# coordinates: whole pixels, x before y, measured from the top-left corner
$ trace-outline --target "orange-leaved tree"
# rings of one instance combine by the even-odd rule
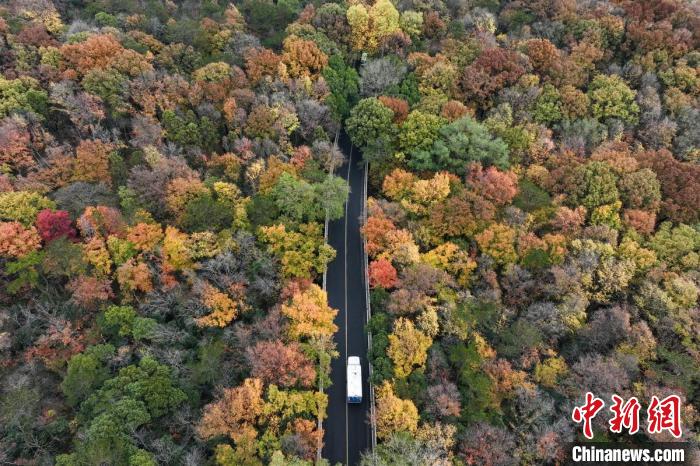
[[[197,434],[204,439],[208,439],[222,435],[230,437],[235,443],[248,438],[253,438],[257,437],[256,424],[263,413],[264,401],[262,397],[263,391],[262,380],[251,378],[244,380],[243,384],[237,387],[224,389],[220,399],[205,406],[203,415],[197,427]]]
[[[334,334],[338,329],[333,321],[338,311],[330,307],[327,302],[327,294],[317,284],[311,284],[307,289],[294,295],[288,304],[283,304],[281,309],[282,313],[289,319],[288,333],[291,338],[296,339],[307,337],[316,337]]]

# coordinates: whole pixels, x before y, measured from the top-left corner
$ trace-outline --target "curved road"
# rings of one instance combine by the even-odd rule
[[[324,423],[325,430],[323,456],[333,465],[340,463],[349,466],[354,466],[359,462],[360,454],[369,448],[371,436],[369,421],[368,344],[365,328],[367,317],[365,294],[364,247],[360,231],[364,197],[364,167],[359,152],[355,151],[347,136],[342,132],[338,143],[346,157],[346,163],[335,173],[347,179],[351,191],[346,206],[345,217],[329,223],[328,242],[337,251],[336,258],[327,266],[326,287],[330,306],[339,310],[335,322],[339,328],[335,338],[340,356],[331,363],[332,386],[327,390],[329,402],[328,416]],[[361,404],[347,404],[346,399],[346,364],[348,356],[359,356],[361,360],[363,381],[363,400]]]

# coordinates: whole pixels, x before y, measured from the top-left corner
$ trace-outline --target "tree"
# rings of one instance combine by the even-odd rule
[[[113,409],[111,403],[122,400],[128,402],[135,401],[143,406],[152,418],[163,416],[181,404],[186,398],[183,391],[174,386],[170,367],[159,363],[151,357],[145,356],[139,361],[138,366],[134,364],[121,368],[116,376],[108,380],[81,405],[81,412],[85,415],[84,419],[90,419],[102,413],[109,413]]]
[[[478,164],[474,164],[471,168],[467,180],[468,184],[480,195],[492,202],[498,206],[502,206],[511,202],[518,193],[517,175],[510,171],[502,171],[495,167],[489,167],[485,170]]]
[[[343,178],[336,176],[327,176],[322,182],[314,184],[314,188],[316,199],[315,203],[320,209],[321,215],[318,220],[325,219],[326,215],[330,221],[344,217],[345,213],[345,206],[349,193],[349,185]]]
[[[85,260],[88,263],[92,266],[95,274],[100,278],[104,278],[110,275],[113,263],[105,242],[101,237],[95,236],[90,239],[84,244],[83,249]]]
[[[109,371],[105,363],[110,357],[114,355],[115,350],[113,345],[98,345],[89,347],[82,353],[75,355],[69,360],[65,377],[61,384],[61,388],[70,406],[77,406],[81,401],[85,399],[109,377]]]
[[[366,241],[366,246],[367,254],[371,257],[375,257],[388,248],[388,240],[386,236],[388,232],[396,230],[396,227],[392,221],[387,218],[378,216],[369,216],[362,229],[362,233]]]
[[[131,337],[137,341],[150,337],[156,322],[152,319],[138,316],[133,307],[129,306],[118,306],[112,305],[105,310],[104,319],[106,329],[121,337]]]
[[[696,267],[700,262],[700,232],[690,226],[683,224],[674,227],[671,222],[664,222],[659,227],[656,233],[651,239],[649,243],[649,247],[656,252],[659,259],[671,267],[684,269]]]
[[[495,218],[496,210],[495,206],[482,197],[470,192],[465,192],[460,195],[452,196],[433,207],[428,220],[428,224],[433,232],[439,237],[473,236]]]
[[[38,358],[49,368],[56,369],[64,367],[68,359],[84,350],[85,346],[84,341],[84,336],[79,332],[80,328],[74,328],[71,322],[60,319],[56,323],[52,323],[49,327],[48,331],[39,337],[33,345],[24,354],[26,360],[31,360]]]
[[[130,301],[134,293],[139,292],[148,293],[153,291],[153,285],[151,279],[151,273],[147,264],[133,259],[129,259],[117,267],[116,272],[117,281],[124,296],[124,301]]]
[[[426,400],[427,402],[426,411],[434,416],[439,418],[448,417],[458,417],[461,411],[461,397],[457,386],[449,381],[428,387],[426,393]]]
[[[379,0],[368,8],[362,3],[355,4],[350,6],[347,11],[347,20],[351,30],[350,43],[355,50],[364,51],[371,53],[375,52],[383,39],[400,30],[400,14],[389,0]]]
[[[101,182],[109,186],[111,185],[111,179],[109,167],[109,155],[114,147],[99,140],[85,140],[80,142],[76,150],[76,156],[73,168],[73,181],[96,182]]]
[[[473,116],[473,110],[456,100],[451,100],[443,104],[441,111],[441,116],[445,118],[448,122],[453,122],[463,117],[468,116]]]
[[[535,103],[534,114],[534,119],[539,123],[551,124],[560,121],[563,117],[561,98],[559,91],[555,87],[550,84],[545,84],[540,94]]]
[[[154,70],[146,57],[133,50],[126,49],[111,35],[92,35],[82,42],[63,45],[60,50],[65,61],[66,67],[75,73],[84,74],[93,69],[104,69],[113,68],[118,71],[135,77],[143,72]]]
[[[620,191],[621,199],[627,207],[635,209],[647,209],[653,211],[657,211],[661,198],[661,186],[655,174],[651,169],[646,168],[622,176],[618,184]]]
[[[381,94],[394,90],[401,82],[406,74],[407,68],[405,64],[396,57],[390,56],[386,57],[372,59],[365,62],[360,69],[360,83],[361,95],[365,97],[376,97]]]
[[[167,184],[165,194],[165,203],[169,211],[176,219],[181,220],[189,203],[209,194],[209,189],[197,178],[178,178],[172,180]]]
[[[288,66],[288,72],[291,77],[296,78],[304,76],[312,78],[316,78],[326,66],[328,62],[328,57],[318,47],[313,41],[297,38],[299,37],[291,36],[284,40],[282,60]]]
[[[98,303],[106,301],[113,297],[112,287],[112,283],[110,279],[101,279],[93,276],[79,275],[70,281],[67,286],[72,294],[71,298],[76,304],[89,310],[93,309]]]
[[[386,258],[400,265],[407,266],[415,263],[419,261],[419,249],[411,232],[405,229],[396,229],[386,232],[383,239],[387,247],[380,256]]]
[[[212,313],[196,319],[197,325],[204,327],[225,327],[237,317],[242,306],[240,302],[232,299],[229,295],[220,291],[208,283],[204,285],[202,292],[202,302]]]
[[[279,68],[282,58],[271,50],[266,48],[261,48],[257,49],[248,49],[245,54],[245,66],[248,77],[253,84],[258,84],[263,78],[272,79],[278,75]]]
[[[16,258],[24,256],[34,251],[38,250],[41,246],[41,240],[39,235],[34,227],[24,228],[20,222],[0,222],[0,256]]]
[[[649,151],[641,153],[638,157],[642,168],[649,168],[654,171],[661,185],[662,196],[661,205],[662,214],[671,220],[691,224],[700,220],[700,174],[700,167],[696,164],[687,163],[676,160],[668,150],[663,149],[659,151]]]
[[[264,402],[262,398],[262,381],[252,378],[244,379],[243,384],[237,387],[224,389],[218,400],[205,406],[203,415],[197,427],[197,434],[204,439],[208,439],[222,435],[230,437],[235,443],[248,438],[254,438],[258,435],[254,428],[263,412]]]
[[[421,331],[415,328],[413,322],[408,319],[401,317],[395,321],[393,331],[389,336],[389,345],[387,353],[394,363],[394,370],[397,377],[406,377],[410,375],[416,367],[423,367],[427,358],[427,351],[432,343],[432,339]]]
[[[423,15],[419,12],[411,10],[406,10],[401,13],[400,21],[401,29],[406,33],[413,39],[417,39],[422,34],[423,28]]]
[[[377,436],[383,440],[388,438],[393,434],[397,432],[407,432],[411,434],[415,433],[417,429],[418,419],[418,412],[414,404],[411,400],[405,400],[397,397],[394,393],[392,385],[386,380],[384,383],[376,388],[376,411],[375,411],[377,430]]]
[[[190,268],[192,259],[190,251],[187,246],[188,236],[171,226],[167,226],[165,232],[162,247],[162,255],[167,264],[175,270],[180,270]]]
[[[419,438],[406,432],[398,432],[393,434],[377,446],[376,451],[364,453],[360,462],[360,466],[372,466],[417,465],[448,466],[452,464],[450,451],[453,442],[452,438],[454,426],[442,426],[435,429],[451,433],[443,442],[437,439],[427,438]],[[422,425],[420,429],[426,429]]]
[[[6,192],[0,193],[0,219],[19,222],[25,226],[30,226],[35,222],[37,214],[44,209],[54,209],[56,206],[54,202],[47,198],[35,192],[19,191]]]
[[[281,213],[295,222],[324,220],[327,214],[330,221],[344,216],[344,207],[349,191],[346,181],[336,176],[325,177],[322,182],[312,184],[302,179],[296,177],[287,172],[283,172],[270,192]]]
[[[0,122],[0,167],[4,167],[4,170],[12,172],[21,172],[27,169],[34,167],[36,164],[32,155],[32,149],[30,137],[26,121],[20,116],[5,118]]]
[[[286,226],[282,224],[259,228],[262,241],[268,245],[268,250],[280,260],[282,267],[282,272],[285,277],[311,278],[313,273],[322,273],[326,266],[335,256],[335,249],[324,243],[321,224],[312,223],[299,225],[298,230],[287,230]]]
[[[314,337],[327,335],[332,336],[338,329],[334,323],[334,319],[338,311],[330,307],[327,302],[327,293],[315,284],[311,284],[306,290],[296,293],[288,304],[283,304],[281,310],[282,314],[286,316],[290,321],[288,331],[290,338],[297,339],[308,337]]]
[[[102,238],[106,238],[110,236],[121,237],[123,234],[126,226],[120,211],[116,208],[104,206],[88,206],[76,222],[82,236],[86,238],[98,237]]]
[[[574,172],[574,184],[571,188],[571,194],[569,199],[573,206],[581,205],[590,210],[605,204],[612,204],[618,200],[619,194],[617,188],[617,176],[608,163],[596,161],[592,161],[584,165],[577,167]]]
[[[94,462],[110,464],[135,464],[152,466],[154,462],[151,454],[136,447],[132,442],[129,433],[149,422],[151,419],[149,414],[139,402],[132,399],[126,399],[113,403],[110,412],[98,416],[92,420],[85,430],[83,440],[75,445],[75,452],[70,454],[58,455],[55,462],[60,466],[71,466]]]
[[[70,215],[67,211],[46,209],[37,214],[36,224],[39,234],[44,242],[49,242],[59,238],[75,239],[76,235],[76,231],[73,227]]]
[[[130,365],[122,368],[116,376],[105,381],[100,388],[87,398],[81,405],[79,420],[84,424],[80,442],[75,442],[75,453],[59,457],[58,463],[66,465],[81,464],[90,464],[94,461],[109,464],[154,464],[150,455],[135,446],[132,433],[150,421],[171,412],[185,400],[185,393],[173,385],[169,367],[158,363],[150,357],[143,357],[137,365]]]
[[[412,173],[400,168],[397,168],[385,176],[382,185],[382,193],[389,199],[395,201],[400,201],[410,196],[415,183],[418,178]]]
[[[525,73],[524,61],[520,55],[513,51],[497,47],[484,50],[478,58],[465,68],[460,84],[467,96],[483,103],[488,101],[492,94],[506,86],[512,84]]]
[[[39,84],[35,79],[27,76],[16,79],[7,79],[3,76],[0,76],[0,118],[3,118],[12,113],[20,111],[30,111],[40,115],[46,112],[48,98],[46,92],[40,89]]]
[[[330,108],[317,100],[308,98],[300,101],[296,105],[296,115],[299,121],[297,133],[307,141],[316,143],[314,145],[324,142],[329,143],[324,140],[326,135],[334,136],[337,129],[337,123],[334,119]]]
[[[656,214],[647,211],[635,209],[626,209],[623,214],[623,220],[625,224],[638,232],[642,234],[649,234],[653,232],[656,224]]]
[[[518,258],[513,245],[515,238],[515,231],[506,225],[498,223],[494,223],[481,233],[475,236],[476,241],[483,253],[489,255],[498,263],[502,265],[514,262]]]
[[[329,59],[327,67],[322,71],[322,75],[330,88],[331,93],[326,98],[326,102],[332,110],[337,120],[342,121],[346,119],[357,102],[359,91],[359,77],[355,69],[346,65],[341,55],[332,55]]]
[[[351,110],[350,115],[346,121],[346,129],[353,143],[358,146],[364,148],[371,146],[378,141],[386,141],[389,145],[392,138],[393,126],[392,122],[394,116],[392,110],[385,106],[376,98],[372,97],[360,100],[356,106]],[[390,154],[380,154],[384,159]]]
[[[97,96],[110,109],[113,116],[117,116],[122,115],[128,112],[129,108],[127,103],[129,87],[128,84],[128,77],[113,68],[107,69],[93,69],[86,72],[82,80],[83,88],[91,95]]]
[[[391,109],[394,114],[394,123],[399,124],[403,123],[406,119],[408,115],[409,111],[409,106],[407,101],[403,99],[394,97],[383,96],[379,96],[378,99],[380,102],[388,108]]]
[[[553,226],[559,229],[566,234],[572,234],[578,232],[586,221],[586,209],[582,206],[580,206],[575,209],[571,209],[562,205],[557,210],[552,221]]]
[[[5,275],[9,277],[14,275],[16,277],[8,283],[6,288],[8,293],[15,295],[28,288],[34,288],[38,285],[39,279],[39,265],[43,262],[44,254],[42,251],[33,251],[19,257],[14,261],[7,262],[5,268]]]
[[[138,251],[147,252],[152,252],[163,238],[163,232],[161,226],[157,224],[139,222],[129,228],[127,233],[126,238]]]
[[[461,249],[455,244],[449,241],[441,244],[423,255],[423,261],[438,269],[444,270],[451,274],[459,285],[467,287],[470,281],[472,273],[477,266],[476,262],[471,258],[467,252]]]
[[[191,74],[195,81],[207,83],[227,83],[231,75],[232,69],[228,63],[222,62],[213,62],[207,64],[196,70]]]
[[[477,334],[465,344],[461,343],[450,346],[448,356],[450,362],[457,375],[457,382],[462,398],[462,410],[461,417],[464,421],[471,422],[493,418],[498,413],[500,408],[495,397],[493,383],[490,377],[483,371],[484,345],[484,340]]]
[[[280,210],[282,214],[297,222],[318,220],[320,212],[316,203],[316,197],[313,186],[305,180],[296,177],[287,172],[283,172],[278,179],[271,191],[272,196],[277,206]]]
[[[531,39],[526,42],[526,53],[530,59],[530,61],[537,72],[544,73],[550,73],[560,66],[560,53],[556,46],[546,39],[536,38],[538,39]]]
[[[117,199],[107,186],[102,183],[95,184],[82,182],[75,182],[62,187],[55,191],[52,196],[55,202],[57,207],[70,213],[72,218],[76,218],[80,216],[88,206],[96,206],[101,205],[111,207],[117,206]]]
[[[255,444],[254,439],[246,438],[242,438],[238,443],[235,450],[228,444],[218,444],[215,449],[214,458],[217,466],[262,466],[263,464],[258,458],[255,449]]]
[[[218,195],[214,195],[207,190],[203,190],[187,201],[179,217],[179,224],[188,232],[220,231],[227,228],[232,228],[237,209],[242,204],[240,199],[230,200]]]
[[[604,75],[598,75],[593,80],[589,86],[588,93],[591,103],[591,109],[595,118],[602,120],[610,118],[618,118],[629,123],[636,123],[639,111],[639,107],[635,100],[636,92],[630,89],[620,76],[614,75],[610,76]]]
[[[446,172],[439,172],[434,174],[432,178],[418,180],[413,183],[406,198],[401,199],[401,205],[409,212],[421,215],[427,214],[433,206],[448,197],[451,189],[450,184],[454,179]]]
[[[413,150],[408,154],[408,164],[412,169],[433,171],[446,170],[459,175],[466,174],[468,162],[480,162],[485,165],[493,165],[504,170],[509,165],[507,145],[499,138],[494,138],[484,126],[469,117],[465,117],[441,127],[438,131],[439,135],[430,148]]]
[[[483,422],[479,422],[472,425],[465,434],[462,441],[459,446],[459,456],[464,460],[467,465],[502,466],[513,466],[518,464],[518,459],[514,454],[516,450],[515,440],[510,432],[504,429]],[[497,444],[499,448],[492,448]]]
[[[302,386],[311,389],[316,377],[316,373],[313,362],[302,352],[301,347],[296,341],[286,344],[279,340],[258,342],[255,346],[246,350],[246,357],[251,367],[251,373],[253,377],[261,380],[267,384],[274,384],[284,387]]]
[[[381,287],[385,289],[390,289],[397,285],[398,281],[397,272],[391,263],[391,262],[385,259],[380,259],[373,261],[369,264],[369,282],[371,287]]]
[[[407,117],[401,126],[398,135],[398,146],[401,151],[424,150],[429,149],[433,144],[438,135],[438,130],[447,122],[441,117],[425,113],[418,110],[413,110]]]

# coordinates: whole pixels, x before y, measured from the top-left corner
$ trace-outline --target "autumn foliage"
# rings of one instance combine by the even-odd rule
[[[36,229],[33,227],[26,228],[18,222],[0,222],[0,255],[7,257],[20,257],[38,249],[41,244],[41,239]]]
[[[0,460],[3,464],[110,465],[184,464],[301,466],[346,460],[359,465],[471,465],[562,464],[565,446],[581,434],[570,413],[585,393],[645,400],[679,395],[684,439],[698,439],[700,252],[700,69],[698,8],[681,0],[424,2],[382,0],[197,2],[9,0],[0,7]],[[374,389],[375,409],[362,412],[371,396],[348,411],[376,422],[378,442],[374,450],[323,458],[341,440],[334,428],[345,387],[337,369],[350,353],[361,357],[363,375]],[[357,232],[348,230],[347,251],[335,251],[337,224],[346,215],[359,220],[367,263],[368,320],[346,308],[349,329],[338,328],[335,291],[332,260],[357,259]],[[365,355],[344,346],[341,331],[361,329],[372,335]],[[594,419],[595,438],[609,443],[625,436],[609,433],[607,408]],[[348,292],[366,298],[350,275],[365,271],[348,269]],[[665,432],[646,435],[653,441],[669,440]],[[355,185],[366,169],[366,190]]]
[[[385,259],[379,259],[369,264],[369,276],[370,286],[375,287],[379,286],[388,289],[392,288],[398,283],[397,270],[392,266],[391,262]]]
[[[48,209],[40,211],[37,217],[36,224],[39,234],[44,242],[49,242],[55,239],[63,237],[70,239],[74,239],[77,235],[75,228],[73,228],[69,213],[65,211],[54,211]]]

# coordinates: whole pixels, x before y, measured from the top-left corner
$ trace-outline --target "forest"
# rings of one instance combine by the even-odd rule
[[[683,442],[700,443],[700,5],[690,0],[111,0],[7,0],[0,3],[0,464],[73,466],[238,465],[308,466],[329,464],[321,456],[331,361],[337,357],[335,315],[321,282],[324,271],[337,252],[324,241],[324,221],[342,218],[349,189],[336,171],[346,157],[334,142],[345,131],[369,167],[369,195],[364,226],[372,313],[370,358],[378,448],[363,455],[362,466],[501,466],[562,464],[567,443],[584,439],[571,414],[589,392],[603,399],[637,397],[645,408],[652,397],[680,396]],[[592,422],[596,442],[629,441],[630,435],[608,430],[609,406]],[[668,432],[650,433],[643,427],[633,438],[653,442],[677,440]]]

